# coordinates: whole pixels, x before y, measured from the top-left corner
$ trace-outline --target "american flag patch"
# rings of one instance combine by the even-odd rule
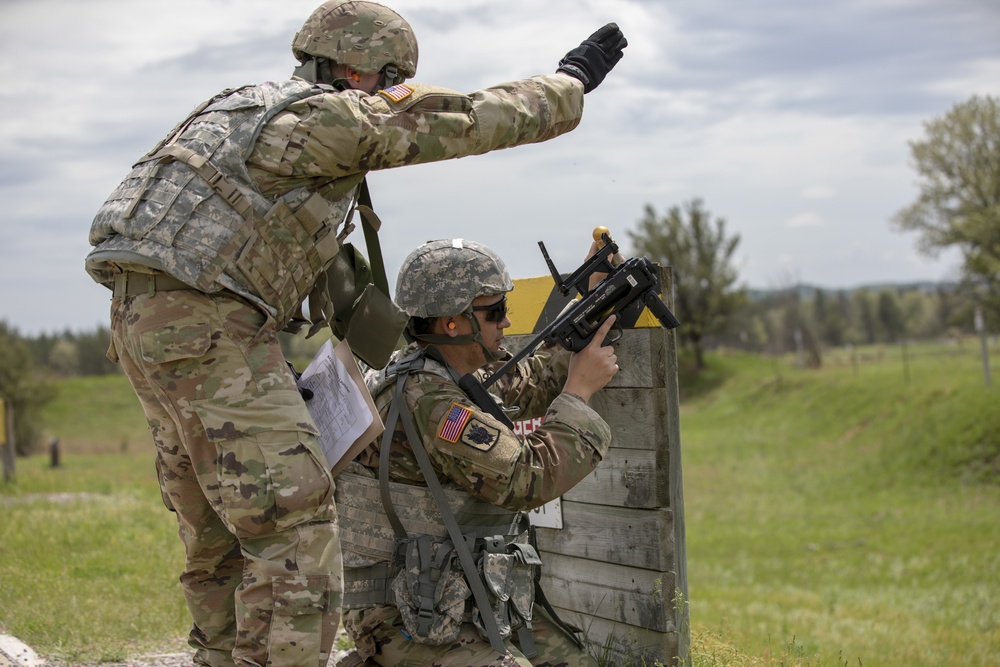
[[[439,428],[438,437],[449,442],[454,443],[458,441],[462,431],[469,419],[473,415],[473,410],[458,403],[453,403],[447,417]]]
[[[404,84],[397,84],[385,89],[379,90],[378,93],[385,96],[394,102],[399,102],[412,94],[414,90],[411,86]]]

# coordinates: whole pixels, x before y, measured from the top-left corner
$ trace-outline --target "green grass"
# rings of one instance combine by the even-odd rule
[[[78,377],[57,382],[58,392],[54,400],[44,407],[41,414],[46,436],[59,438],[61,446],[68,452],[77,453],[87,452],[118,453],[129,451],[149,451],[151,441],[140,405],[126,378],[121,374],[104,376]]]
[[[177,581],[183,562],[174,519],[162,505],[150,455],[67,454],[59,468],[50,468],[45,455],[18,460],[15,483],[2,488],[0,507],[4,517],[0,524],[0,632],[14,635],[49,659],[65,661],[121,661],[134,653],[176,645],[190,624]]]
[[[123,375],[73,378],[59,382],[57,397],[42,410],[45,435],[60,437],[61,466],[51,469],[48,453],[17,460],[15,483],[0,488],[0,506],[5,518],[0,524],[0,631],[19,637],[48,659],[71,662],[117,662],[137,653],[181,646],[191,624],[177,580],[184,561],[174,516],[164,508],[155,475],[153,447],[139,403]]]
[[[819,371],[799,371],[763,358],[737,355],[711,357],[713,372],[726,380],[685,403],[682,409],[688,564],[692,625],[702,636],[719,635],[752,656],[795,655],[813,660],[764,664],[915,665],[995,665],[1000,659],[1000,480],[1000,390],[984,387],[981,365],[974,353],[911,345],[908,370],[895,349],[859,367],[832,363]],[[702,661],[695,665],[754,664]]]
[[[977,347],[909,346],[907,367],[898,348],[864,350],[865,363],[853,367],[846,355],[828,354],[823,370],[796,370],[788,361],[738,354],[710,354],[708,371],[694,381],[681,377],[685,397],[681,412],[693,662],[696,667],[837,667],[986,666],[1000,663],[1000,390],[984,387]],[[62,381],[58,398],[45,409],[46,432],[61,437],[64,465],[52,470],[45,455],[18,460],[16,483],[0,487],[0,631],[16,635],[49,659],[67,661],[120,661],[143,651],[179,646],[189,622],[176,579],[183,562],[173,516],[163,508],[156,485],[151,444],[136,400],[123,377]]]

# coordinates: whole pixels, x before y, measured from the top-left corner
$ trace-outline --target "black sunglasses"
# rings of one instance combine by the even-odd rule
[[[506,294],[500,300],[492,304],[480,306],[472,306],[472,311],[485,311],[485,320],[488,322],[501,322],[508,313]]]

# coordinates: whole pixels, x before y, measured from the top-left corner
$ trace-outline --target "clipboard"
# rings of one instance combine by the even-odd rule
[[[360,452],[384,431],[384,426],[350,347],[346,340],[334,346],[332,340],[327,340],[318,351],[298,381],[298,386],[310,389],[313,393],[313,398],[305,403],[319,430],[318,439],[335,478]]]

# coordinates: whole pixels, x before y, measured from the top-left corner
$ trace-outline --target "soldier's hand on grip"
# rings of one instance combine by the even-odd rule
[[[612,315],[601,325],[590,342],[584,349],[571,355],[567,379],[564,388],[564,392],[575,394],[588,401],[592,394],[604,387],[618,371],[617,358],[613,346],[603,344],[617,316]]]
[[[591,92],[603,81],[609,71],[616,65],[623,55],[622,51],[629,44],[616,23],[609,23],[594,33],[577,47],[568,52],[560,62],[557,71],[566,73],[580,80],[584,85],[585,94]]]

